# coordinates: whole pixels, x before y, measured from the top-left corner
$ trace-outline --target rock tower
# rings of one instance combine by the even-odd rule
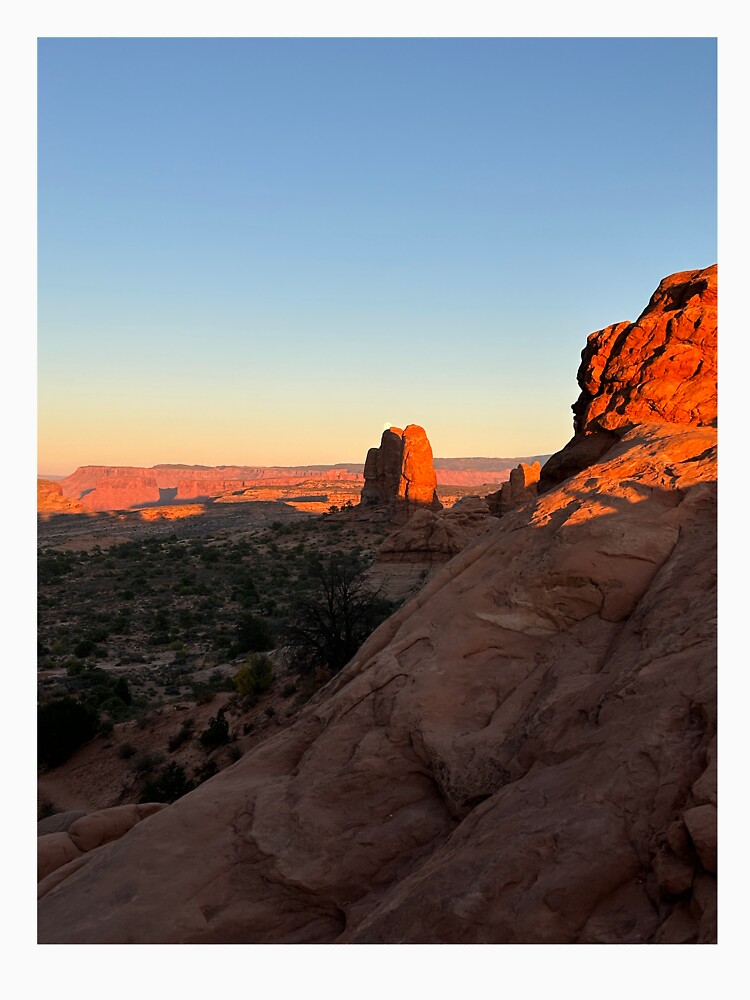
[[[418,509],[441,510],[442,506],[437,496],[432,450],[424,428],[415,424],[410,424],[404,429],[390,427],[383,432],[380,447],[369,449],[364,466],[364,484],[361,494],[361,504],[386,505],[391,509],[395,521],[404,522]]]

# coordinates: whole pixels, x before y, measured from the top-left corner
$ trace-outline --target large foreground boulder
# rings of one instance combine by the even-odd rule
[[[618,427],[605,457],[498,520],[436,572],[415,597],[375,631],[353,659],[290,724],[212,779],[119,837],[59,867],[39,906],[39,941],[77,943],[668,943],[713,942],[716,935],[716,432],[709,420],[671,421],[661,412],[658,420]]]
[[[651,425],[626,433],[607,463],[574,477],[533,504],[496,522],[495,528],[440,569],[412,601],[376,631],[357,656],[291,726],[185,797],[90,855],[40,902],[40,940],[68,942],[610,942],[709,941],[715,939],[715,875],[708,866],[711,817],[694,809],[714,804],[715,674],[715,430]]]

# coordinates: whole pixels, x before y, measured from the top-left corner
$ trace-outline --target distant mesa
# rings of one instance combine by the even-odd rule
[[[244,490],[257,486],[294,486],[316,475],[327,482],[361,482],[361,466],[269,467],[231,466],[208,467],[166,464],[149,468],[113,466],[83,466],[60,481],[62,496],[77,502],[82,510],[87,512],[123,510],[147,506],[192,503],[233,493],[239,495]]]
[[[572,407],[574,415],[574,436],[562,450],[551,457],[543,467],[540,480],[541,493],[596,462],[633,426],[644,423],[662,423],[699,426],[717,426],[717,308],[718,286],[717,264],[703,269],[675,273],[662,280],[637,321],[616,323],[589,335],[576,377],[582,393]]]
[[[106,466],[81,466],[70,475],[57,477],[53,490],[52,477],[38,477],[39,487],[38,513],[44,516],[60,513],[89,513],[120,511],[204,502],[227,502],[276,499],[298,504],[297,495],[320,495],[316,502],[322,511],[324,503],[339,505],[357,501],[364,480],[362,463],[339,463],[334,465],[311,465],[294,467],[222,466],[215,467],[162,464],[150,467]],[[518,462],[546,461],[549,455],[521,458],[435,458],[433,462],[437,483],[446,506],[467,488],[485,493],[503,483]],[[313,511],[312,500],[306,506]]]
[[[383,432],[379,448],[369,448],[364,467],[364,484],[361,494],[361,505],[386,505],[397,522],[405,522],[416,510],[423,509],[435,511],[443,509],[437,494],[437,483],[431,446],[424,429],[417,424],[410,424],[404,430],[393,426]]]

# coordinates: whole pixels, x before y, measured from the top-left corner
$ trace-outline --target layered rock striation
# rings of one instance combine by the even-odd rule
[[[334,482],[359,482],[362,477],[357,467],[322,466],[318,467],[257,467],[235,466],[203,467],[163,465],[149,468],[113,466],[82,466],[60,482],[62,495],[79,503],[81,510],[89,512],[119,510],[171,502],[188,502],[244,490],[258,485],[284,487],[303,482],[315,474]]]
[[[41,942],[82,943],[706,943],[716,941],[716,435],[700,371],[692,375],[696,406],[685,396],[674,421],[661,406],[666,387],[652,379],[656,420],[643,421],[644,396],[635,392],[631,424],[626,399],[616,405],[621,424],[604,457],[499,520],[440,569],[411,600],[374,632],[350,663],[283,729],[188,795],[131,828],[121,837],[56,868],[38,909]],[[701,370],[711,386],[710,357]],[[621,383],[640,384],[623,369]]]
[[[383,432],[380,446],[369,450],[366,458],[364,470],[364,484],[361,494],[361,503],[365,505],[383,505],[388,507],[395,520],[404,522],[418,509],[441,510],[442,505],[438,498],[436,489],[437,483],[431,446],[423,427],[412,424],[403,429],[392,427]]]

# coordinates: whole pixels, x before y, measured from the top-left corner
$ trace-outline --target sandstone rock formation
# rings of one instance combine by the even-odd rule
[[[487,503],[478,497],[467,497],[457,503],[453,508],[437,512],[427,509],[417,510],[406,523],[386,538],[378,550],[376,560],[380,563],[419,563],[428,566],[444,563],[456,555],[492,525],[493,521]]]
[[[677,273],[662,280],[641,316],[634,323],[620,322],[589,335],[577,376],[581,393],[574,406],[574,436],[562,451],[551,457],[542,469],[540,489],[545,490],[600,459],[624,431],[641,422],[715,426],[717,417],[717,266]]]
[[[88,815],[79,811],[65,813],[59,819],[53,816],[39,824],[37,843],[39,898],[55,885],[62,881],[61,877],[53,877],[57,870],[82,857],[87,853],[121,837],[136,824],[167,807],[162,802],[111,807]]]
[[[539,462],[534,462],[532,466],[522,463],[512,470],[508,481],[502,485],[499,491],[488,495],[486,499],[490,513],[496,516],[501,516],[536,498],[538,494],[538,484],[540,476],[541,466]]]
[[[150,468],[109,466],[82,466],[59,483],[64,497],[75,499],[85,511],[123,510],[150,504],[196,500],[244,489],[260,484],[267,485],[290,486],[304,481],[314,474],[332,481],[359,482],[362,477],[357,468],[331,466],[291,468],[279,467],[250,467],[242,466],[202,467],[171,465],[161,465]]]
[[[61,484],[50,480],[37,479],[37,513],[43,517],[60,513],[80,513],[84,511],[83,506],[79,503],[63,496]]]
[[[387,505],[396,521],[404,522],[418,509],[441,510],[442,506],[437,496],[436,488],[437,484],[431,447],[423,428],[412,423],[403,429],[392,427],[383,432],[380,447],[368,450],[364,470],[364,484],[361,494],[361,503]]]
[[[363,480],[363,466],[355,463],[350,465],[287,467],[255,467],[243,466],[205,467],[160,465],[149,468],[113,466],[83,466],[58,483],[38,480],[38,510],[39,514],[84,513],[132,509],[154,504],[184,503],[210,498],[224,502],[245,499],[267,500],[286,496],[294,486],[301,492],[326,492],[331,495],[327,505],[344,503]],[[513,459],[434,459],[435,472],[438,485],[476,488],[505,480],[514,464]],[[341,484],[341,497],[337,499],[335,484]]]
[[[493,523],[489,531],[438,570],[422,589],[378,630],[289,726],[250,751],[238,762],[121,837],[59,867],[38,908],[41,942],[631,943],[710,942],[716,940],[716,555],[716,430],[701,420],[672,422],[661,414],[658,420],[621,428],[603,460]]]

